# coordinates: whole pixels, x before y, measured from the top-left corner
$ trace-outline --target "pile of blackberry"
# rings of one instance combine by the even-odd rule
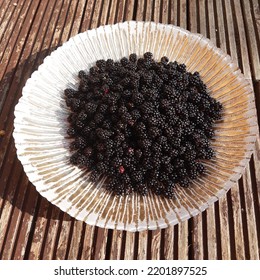
[[[118,196],[135,192],[145,196],[150,189],[155,194],[170,198],[174,197],[174,188],[177,183],[183,187],[188,187],[190,182],[205,172],[205,167],[202,161],[211,159],[214,155],[214,151],[211,146],[211,139],[215,134],[212,126],[215,121],[221,119],[222,105],[210,95],[198,72],[193,73],[187,72],[185,65],[172,62],[165,56],[158,62],[154,60],[152,53],[147,52],[139,59],[136,54],[131,54],[128,58],[124,57],[119,61],[113,61],[112,59],[96,61],[96,65],[90,68],[88,72],[80,71],[78,75],[80,79],[78,90],[66,89],[65,94],[66,104],[71,110],[68,120],[70,124],[67,135],[74,139],[70,147],[74,152],[69,161],[74,165],[91,170],[91,180],[95,181],[100,176],[105,175],[108,179],[107,188]]]

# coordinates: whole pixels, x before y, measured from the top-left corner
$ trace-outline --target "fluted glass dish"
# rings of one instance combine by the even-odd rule
[[[89,224],[107,228],[134,231],[163,228],[178,223],[198,214],[225,194],[230,188],[241,176],[253,152],[257,126],[254,95],[248,82],[229,56],[216,47],[212,42],[201,35],[192,33],[179,27],[149,22],[137,22],[131,21],[112,25],[103,26],[77,35],[46,57],[42,65],[32,75],[23,89],[22,96],[15,109],[14,136],[18,156],[30,181],[34,184],[39,193],[55,205],[72,216]],[[207,169],[207,174],[194,181],[189,188],[182,188],[176,185],[176,198],[168,199],[149,193],[146,197],[135,194],[120,197],[114,196],[102,187],[105,179],[101,179],[94,183],[90,182],[89,178],[90,172],[69,164],[71,154],[69,147],[72,140],[68,138],[66,133],[68,126],[67,118],[69,114],[69,110],[65,104],[64,89],[69,87],[76,88],[79,81],[77,75],[79,71],[83,69],[87,71],[98,59],[106,59],[110,58],[117,60],[132,53],[142,56],[147,51],[153,52],[155,61],[166,55],[171,60],[186,64],[188,71],[193,72],[198,71],[203,81],[207,86],[211,95],[223,104],[224,108],[223,119],[214,124],[216,134],[211,144],[216,152],[216,158],[205,162]]]

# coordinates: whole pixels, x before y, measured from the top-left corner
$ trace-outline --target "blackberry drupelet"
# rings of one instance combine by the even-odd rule
[[[195,180],[206,172],[204,161],[209,160],[215,156],[215,152],[211,146],[211,140],[214,135],[213,123],[222,117],[223,105],[211,97],[198,72],[193,73],[187,72],[185,65],[169,61],[168,57],[164,56],[158,62],[154,60],[152,52],[147,52],[140,58],[134,53],[117,61],[99,59],[89,72],[81,70],[78,74],[80,81],[78,90],[66,88],[64,92],[65,101],[71,112],[68,118],[70,125],[66,133],[73,140],[70,146],[71,150],[75,150],[70,159],[70,163],[91,170],[90,180],[94,181],[104,174],[108,179],[107,189],[116,195],[124,195],[136,192],[141,195],[146,195],[150,191],[167,198],[173,198],[176,183],[186,188]]]

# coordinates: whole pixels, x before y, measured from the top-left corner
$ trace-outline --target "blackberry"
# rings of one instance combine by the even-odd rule
[[[129,60],[134,63],[137,61],[137,55],[135,53],[132,53],[131,55],[130,53]]]
[[[96,62],[96,66],[100,69],[103,69],[101,70],[105,69],[106,65],[106,61],[102,59],[101,60],[97,60]]]
[[[81,101],[75,98],[74,97],[71,101],[71,106],[70,106],[72,111],[74,112],[78,112],[81,108]]]
[[[93,152],[93,148],[89,147],[86,147],[84,150],[84,155],[88,157],[92,156]]]
[[[97,179],[99,175],[99,172],[98,171],[94,169],[90,175],[90,180],[93,182],[95,182]]]
[[[83,122],[87,120],[88,116],[83,110],[81,113],[80,111],[80,114],[78,116],[78,120],[79,120]]]
[[[139,184],[135,189],[139,194],[143,196],[147,195],[148,191],[148,188],[146,184]]]
[[[89,90],[89,87],[86,81],[82,80],[81,81],[79,87],[79,91],[85,93]]]
[[[163,196],[169,199],[171,199],[175,197],[174,188],[175,187],[171,185],[169,186],[168,186],[164,189],[163,194]]]
[[[75,147],[78,149],[83,149],[87,146],[87,142],[85,138],[81,136],[79,138],[78,136],[75,140]]]
[[[87,73],[85,71],[81,70],[80,72],[79,70],[78,77],[81,79],[87,79]]]
[[[73,98],[77,96],[78,94],[78,92],[77,91],[70,88],[68,88],[64,90],[64,95],[65,93],[66,98]]]
[[[108,168],[107,164],[106,164],[103,162],[98,162],[96,166],[97,170],[100,174],[102,174],[106,172],[107,172]]]
[[[148,133],[148,134],[151,139],[155,139],[156,137],[160,135],[161,131],[158,127],[154,126],[153,126],[149,128]]]
[[[204,174],[205,172],[205,167],[202,163],[198,163],[197,166],[197,170],[199,174]]]
[[[165,56],[164,55],[161,59],[161,63],[165,65],[169,62],[169,58]]]
[[[97,161],[103,161],[105,157],[104,156],[102,153],[97,153],[96,157]]]
[[[140,93],[136,92],[132,94],[132,99],[133,103],[137,105],[137,106],[142,104],[144,101],[144,96]]]
[[[74,152],[70,158],[70,163],[74,165],[78,164],[77,163],[77,160],[79,156],[79,154],[80,153],[76,152],[75,153]]]
[[[210,139],[213,138],[213,137],[215,134],[213,129],[208,127],[208,128],[205,129],[205,133],[206,137]]]
[[[82,136],[86,137],[85,138],[89,136],[89,135],[92,130],[92,128],[88,126],[85,126],[81,131]]]
[[[101,128],[97,128],[96,130],[96,134],[99,139],[103,140],[107,140],[109,137],[111,133],[110,132],[106,130]]]
[[[142,150],[138,149],[136,149],[134,153],[136,158],[139,159],[142,157]]]
[[[190,180],[186,177],[187,178],[182,178],[179,183],[181,187],[185,187],[183,188],[189,187],[190,183]]]
[[[87,113],[91,114],[95,113],[98,106],[97,105],[97,104],[90,102],[85,105],[85,109]]]
[[[104,151],[105,147],[104,143],[101,142],[100,144],[100,142],[96,144],[96,149],[99,153],[100,152]]]
[[[76,136],[77,132],[75,128],[74,127],[70,127],[67,131],[67,134],[71,137]]]
[[[78,156],[77,160],[77,164],[79,167],[83,167],[87,165],[88,163],[88,159],[84,154],[83,156],[82,154]]]
[[[96,124],[100,124],[103,120],[104,119],[104,115],[99,113],[97,113],[96,115],[95,113],[94,120]]]
[[[137,183],[142,182],[143,178],[143,173],[140,171],[133,171],[131,175],[131,178],[133,182]]]
[[[189,174],[189,178],[193,180],[197,179],[197,178],[199,175],[198,171],[195,169],[191,169],[193,170],[190,170],[188,174]]]
[[[122,65],[122,66],[126,66],[128,64],[129,60],[125,57],[123,57],[120,61]]]
[[[132,119],[136,121],[137,120],[142,117],[141,116],[141,115],[139,110],[135,109],[131,111],[131,115]]]
[[[79,120],[77,120],[75,126],[76,128],[81,130],[82,129],[83,129],[85,125],[84,122],[83,122]]]
[[[153,157],[152,160],[153,165],[156,169],[160,167],[161,165],[161,161],[160,157]]]
[[[153,55],[151,52],[147,52],[145,53],[144,54],[144,58],[147,59],[152,59]]]

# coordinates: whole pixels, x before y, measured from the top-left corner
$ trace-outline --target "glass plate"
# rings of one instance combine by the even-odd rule
[[[254,95],[249,84],[229,56],[216,47],[211,41],[198,34],[194,34],[173,25],[158,24],[150,22],[137,22],[131,21],[113,25],[103,26],[77,35],[65,43],[44,60],[43,64],[32,75],[24,87],[21,99],[15,109],[14,136],[18,156],[30,181],[34,184],[39,193],[55,205],[72,216],[89,224],[107,228],[134,231],[150,229],[164,228],[171,224],[175,224],[198,214],[226,193],[229,189],[241,176],[249,160],[254,147],[257,125]],[[71,140],[66,137],[68,109],[65,104],[63,92],[65,88],[72,87],[79,82],[77,75],[79,70],[88,69],[99,59],[106,59],[110,58],[117,60],[132,53],[142,54],[147,51],[152,51],[156,60],[165,55],[173,61],[186,64],[189,72],[199,71],[212,96],[224,104],[224,112],[223,121],[216,122],[215,127],[216,134],[212,144],[216,152],[216,158],[206,163],[207,167],[207,175],[194,182],[190,188],[176,187],[176,199],[166,199],[150,193],[144,197],[134,194],[123,197],[114,196],[102,188],[104,178],[92,184],[89,180],[89,173],[71,165],[69,161],[70,154],[69,147]]]

